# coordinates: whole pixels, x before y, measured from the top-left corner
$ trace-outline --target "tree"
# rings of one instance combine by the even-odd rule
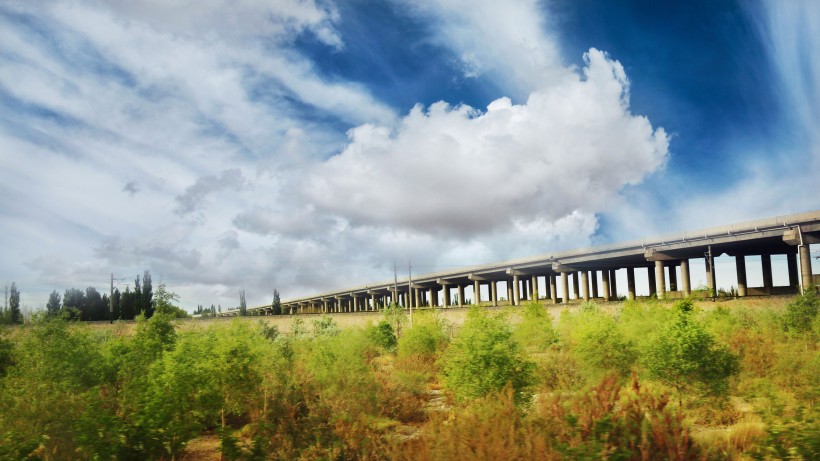
[[[154,312],[153,298],[152,289],[152,281],[150,273],[148,270],[145,270],[143,276],[142,284],[141,303],[141,310],[145,312],[146,317],[150,317]]]
[[[275,315],[282,315],[281,302],[279,293],[275,288],[273,292],[272,309],[272,314]]]
[[[20,309],[20,293],[16,286],[16,282],[12,282],[9,298],[9,322],[13,324],[18,323],[23,323],[23,318],[22,313]]]
[[[57,290],[53,290],[50,295],[48,302],[46,306],[48,315],[53,316],[58,314],[61,308],[61,303],[62,299],[61,296]]]
[[[715,396],[724,396],[728,389],[728,378],[739,372],[739,359],[726,346],[717,344],[713,336],[692,318],[692,303],[689,299],[676,302],[678,311],[676,317],[669,321],[658,331],[650,342],[645,360],[650,376],[663,382],[676,389],[681,407],[683,392],[691,389]]]
[[[239,315],[242,316],[246,316],[247,314],[247,308],[245,298],[245,291],[241,289],[240,294],[240,298]]]
[[[493,318],[477,308],[469,310],[466,320],[459,334],[452,342],[445,357],[443,369],[447,386],[453,390],[457,399],[462,400],[484,396],[490,393],[499,391],[509,384],[519,399],[520,393],[532,381],[533,364],[525,359],[506,322],[498,318]]]
[[[178,318],[183,318],[188,317],[188,314],[182,309],[174,304],[174,303],[179,301],[179,296],[175,293],[168,290],[166,285],[162,280],[159,284],[157,292],[153,298],[153,309],[156,314],[163,314]]]

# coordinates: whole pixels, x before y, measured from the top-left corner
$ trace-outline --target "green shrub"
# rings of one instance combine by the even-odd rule
[[[541,304],[535,302],[531,302],[526,304],[521,312],[521,320],[514,330],[515,337],[523,347],[538,350],[545,349],[558,341],[558,336],[553,326],[551,317],[547,311]]]
[[[433,322],[417,322],[412,328],[406,330],[398,342],[398,353],[399,357],[408,357],[412,355],[418,355],[431,358],[434,357],[441,344],[447,339],[438,324]]]
[[[459,400],[484,396],[492,392],[500,391],[504,386],[509,384],[515,392],[517,400],[521,398],[520,392],[532,382],[533,364],[525,359],[506,322],[497,318],[490,317],[483,311],[473,307],[468,313],[467,318],[459,333],[452,342],[443,360],[444,381]]]
[[[387,320],[381,320],[378,324],[369,326],[366,330],[366,334],[371,341],[380,348],[386,351],[392,352],[396,350],[397,342],[398,342],[392,326]]]
[[[788,331],[800,333],[808,331],[812,329],[812,325],[818,313],[818,308],[820,308],[820,299],[814,290],[807,290],[805,294],[797,297],[791,302],[786,305],[786,312],[783,318],[784,328]]]
[[[593,380],[599,380],[602,376],[615,372],[624,377],[628,375],[637,358],[637,352],[635,347],[624,335],[620,330],[614,318],[602,311],[592,304],[586,304],[577,314],[566,314],[561,317],[561,328],[564,345],[569,347],[579,361],[585,374]]]
[[[728,378],[739,372],[739,358],[731,353],[726,346],[717,344],[713,337],[685,310],[681,310],[674,319],[670,321],[654,334],[649,347],[644,357],[644,363],[651,377],[676,388],[680,404],[684,390],[692,389],[714,396],[725,396],[728,389]]]

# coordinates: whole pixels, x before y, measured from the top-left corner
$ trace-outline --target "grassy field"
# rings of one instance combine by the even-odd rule
[[[255,317],[178,321],[158,315],[144,322],[87,325],[42,319],[24,327],[0,330],[0,459],[219,459],[527,459],[820,459],[820,425],[817,406],[820,387],[818,298],[813,296],[709,301],[594,303],[559,305],[529,303],[520,307],[425,310],[414,311],[412,327],[404,311],[308,316]]]

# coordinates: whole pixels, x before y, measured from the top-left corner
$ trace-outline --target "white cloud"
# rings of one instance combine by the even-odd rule
[[[507,97],[492,102],[484,113],[467,106],[451,107],[441,101],[425,110],[417,105],[394,129],[366,124],[349,132],[350,143],[342,153],[314,170],[305,194],[323,210],[341,215],[356,225],[395,225],[425,233],[443,232],[469,236],[497,229],[511,230],[514,223],[556,220],[576,212],[594,214],[624,186],[637,183],[664,164],[668,150],[668,138],[662,128],[653,129],[647,118],[630,114],[628,104],[628,84],[621,65],[593,48],[585,57],[587,64],[582,75],[569,74],[559,83],[532,92],[525,104],[513,105]]]
[[[567,71],[561,64],[557,43],[548,34],[547,14],[542,2],[535,0],[504,2],[503,7],[495,0],[436,0],[424,2],[409,0],[397,0],[406,6],[407,11],[431,23],[433,31],[439,43],[451,49],[461,58],[465,76],[472,77],[488,74],[515,98],[525,98],[533,89],[560,81]]]

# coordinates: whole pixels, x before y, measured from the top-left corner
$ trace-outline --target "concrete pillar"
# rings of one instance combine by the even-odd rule
[[[538,291],[538,283],[537,276],[533,276],[532,275],[530,285],[531,283],[531,289],[532,297],[531,295],[532,300],[537,301],[539,296]]]
[[[529,297],[529,293],[530,293],[528,280],[525,278],[520,280],[522,288],[522,294],[520,298],[522,300],[527,300],[531,297]]]
[[[814,290],[810,253],[810,248],[809,244],[799,245],[799,255],[801,275],[802,285],[802,293],[806,294],[810,290]]]
[[[705,263],[706,277],[707,287],[709,291],[709,296],[716,297],[717,293],[716,282],[716,277],[714,263],[714,258],[707,255],[705,258]]]
[[[656,279],[654,269],[651,267],[647,269],[648,278],[649,296],[651,297],[656,295]]]
[[[414,295],[413,305],[415,308],[419,308],[421,306],[420,291],[417,287],[413,289]]]
[[[573,293],[574,299],[580,299],[579,284],[579,272],[577,271],[573,273],[572,283],[573,287]]]
[[[605,302],[610,300],[610,274],[608,270],[601,270],[602,278],[602,292],[603,298]]]
[[[520,287],[519,285],[520,281],[519,276],[515,275],[513,277],[513,289],[514,305],[518,306],[519,304],[520,306]]]
[[[490,291],[491,301],[493,306],[498,306],[497,285],[497,281],[492,281],[488,282],[490,283]]]
[[[447,309],[450,305],[450,290],[449,285],[444,285],[443,288],[443,307]]]
[[[761,263],[763,282],[764,288],[767,294],[771,294],[773,286],[773,279],[771,261],[771,255],[765,254],[761,256]]]
[[[799,286],[800,280],[798,274],[797,256],[796,253],[787,253],[787,262],[789,281],[789,286],[795,288]]]
[[[677,270],[676,265],[668,265],[669,279],[669,291],[678,291],[677,274]]]
[[[437,290],[433,287],[432,286],[429,290],[429,306],[432,307],[436,307],[438,304],[438,295]]]
[[[514,296],[513,291],[513,284],[512,279],[508,279],[507,281],[506,279],[507,293],[507,298],[509,305],[513,305]]]
[[[635,300],[636,298],[635,280],[634,269],[633,267],[629,267],[625,270],[627,270],[627,290],[628,288],[627,297],[630,300]]]
[[[561,272],[562,291],[562,303],[569,303],[569,291],[568,272]]]
[[[558,303],[557,302],[557,287],[556,278],[553,274],[547,277],[549,277],[549,282],[550,296],[553,303],[554,304]]]
[[[581,271],[582,296],[584,301],[588,302],[590,298],[589,293],[589,282],[588,271]]]
[[[691,280],[689,270],[689,263],[688,259],[683,259],[680,261],[681,273],[681,279],[682,289],[684,293],[684,296],[689,297],[691,294]]]
[[[598,298],[598,282],[597,284],[598,276],[598,270],[594,270],[590,272],[591,278],[590,277],[591,291],[591,296],[593,299]]]
[[[737,281],[737,292],[738,296],[743,297],[747,296],[747,280],[746,273],[745,256],[741,255],[737,255],[735,258],[736,263]]]
[[[665,295],[665,282],[664,265],[663,261],[655,261],[655,272],[656,294],[658,299],[663,299]]]
[[[617,300],[618,298],[617,289],[616,270],[612,269],[608,272],[610,272],[610,288],[611,292],[610,299],[613,300]]]
[[[458,303],[459,307],[463,307],[464,305],[464,300],[465,296],[464,291],[464,286],[460,284],[459,283],[458,290]]]
[[[474,281],[474,295],[473,302],[475,305],[479,305],[480,301],[480,285],[479,281]]]

